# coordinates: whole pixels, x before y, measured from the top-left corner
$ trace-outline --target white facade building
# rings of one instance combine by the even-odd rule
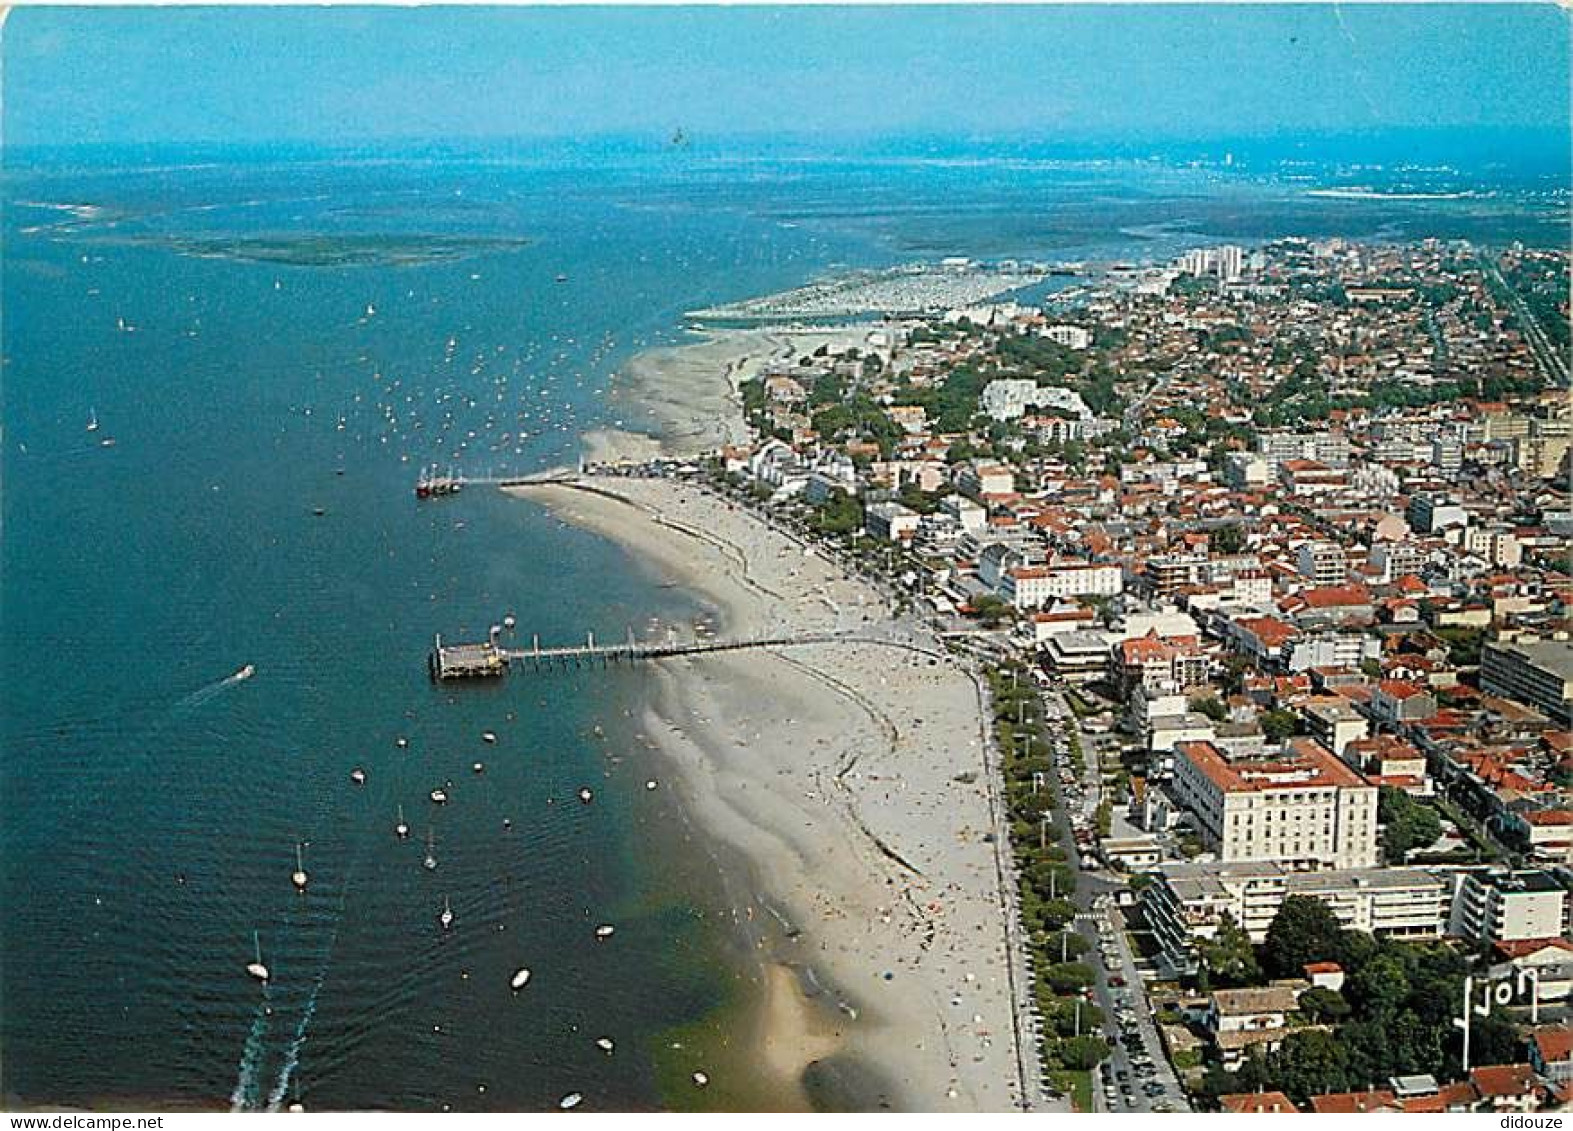
[[[1297,870],[1370,868],[1377,864],[1377,790],[1327,750],[1309,739],[1294,739],[1278,757],[1257,761],[1231,761],[1210,741],[1178,744],[1171,793],[1195,816],[1206,845],[1225,863],[1255,861],[1278,863]]]

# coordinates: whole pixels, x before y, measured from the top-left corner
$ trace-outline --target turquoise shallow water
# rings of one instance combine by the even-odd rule
[[[448,690],[428,683],[423,659],[434,633],[478,637],[507,611],[549,642],[692,614],[612,547],[493,492],[419,504],[410,490],[421,465],[527,471],[574,458],[579,432],[633,411],[605,403],[606,375],[634,349],[676,339],[680,311],[797,284],[835,264],[875,265],[919,254],[1163,255],[1219,231],[1244,240],[1297,231],[1418,232],[1424,216],[1388,205],[1309,205],[1274,188],[1138,170],[694,162],[669,155],[505,166],[475,160],[181,164],[149,171],[11,170],[5,175],[0,478],[0,806],[0,1085],[11,1102],[277,1105],[298,1097],[311,1107],[540,1108],[575,1090],[601,1108],[657,1104],[646,1043],[718,1005],[723,981],[671,857],[649,851],[672,822],[624,719],[645,693],[638,673],[554,677]],[[265,991],[243,974],[256,931],[275,977]],[[308,895],[290,887],[295,842],[307,841]],[[524,995],[506,991],[519,965],[536,971]],[[415,834],[403,843],[392,832],[401,803]],[[444,897],[458,916],[451,933],[436,925]],[[1478,220],[1457,211],[1438,221],[1472,231]],[[438,809],[426,794],[450,781],[451,803]],[[420,867],[428,830],[440,867]],[[592,1044],[604,1033],[618,1042],[610,1059]]]

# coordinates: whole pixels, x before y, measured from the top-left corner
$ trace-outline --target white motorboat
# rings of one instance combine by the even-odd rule
[[[594,932],[595,936],[598,940],[603,940],[609,938],[614,934],[615,930],[614,926],[608,924],[596,927]]]
[[[448,801],[448,796],[444,789],[438,788],[430,791],[430,798],[432,802],[439,805],[444,804]]]
[[[444,930],[451,929],[455,917],[448,899],[445,895],[443,908],[438,917],[438,921]]]
[[[362,785],[367,781],[367,776],[364,770],[357,766],[351,771],[350,776],[351,781],[357,785]]]
[[[531,977],[531,970],[526,967],[522,967],[515,972],[510,981],[510,988],[516,992],[528,984]]]

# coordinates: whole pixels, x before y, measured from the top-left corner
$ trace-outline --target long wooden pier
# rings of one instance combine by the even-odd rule
[[[542,646],[536,636],[529,648],[507,648],[498,643],[498,630],[494,628],[487,642],[444,645],[438,635],[427,664],[434,681],[499,677],[514,669],[541,670],[550,668],[603,667],[648,660],[743,650],[848,642],[857,639],[849,634],[827,633],[679,641],[637,641],[630,632],[625,640],[615,644],[597,643],[592,632],[583,644]]]

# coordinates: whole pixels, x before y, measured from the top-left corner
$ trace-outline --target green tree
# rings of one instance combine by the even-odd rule
[[[984,594],[972,599],[970,603],[983,625],[990,628],[996,627],[1010,614],[1010,607],[1003,599],[991,594]]]
[[[1349,972],[1347,989],[1350,1000],[1360,1006],[1363,1014],[1370,1016],[1394,1016],[1407,1000],[1411,991],[1406,965],[1395,952],[1380,953]]]
[[[1523,1041],[1512,1021],[1498,1013],[1494,1013],[1484,1018],[1475,1018],[1471,1027],[1471,1063],[1485,1065],[1522,1062],[1523,1058]]]
[[[1316,986],[1306,991],[1300,996],[1298,1004],[1301,1012],[1311,1021],[1324,1023],[1341,1021],[1350,1015],[1351,1007],[1344,997],[1338,992],[1325,987]]]
[[[1259,721],[1264,737],[1270,742],[1279,743],[1296,734],[1300,728],[1300,717],[1293,711],[1282,708],[1275,708],[1261,714]]]
[[[1229,716],[1226,706],[1214,695],[1193,697],[1189,702],[1190,709],[1199,713],[1216,722],[1222,722]]]
[[[1212,531],[1209,540],[1211,551],[1224,554],[1234,554],[1240,552],[1245,544],[1245,533],[1240,523],[1231,523]]]
[[[1090,1070],[1107,1058],[1109,1053],[1109,1045],[1102,1037],[1087,1035],[1062,1040],[1059,1044],[1059,1056],[1065,1067],[1082,1070]]]
[[[864,521],[863,505],[859,499],[840,489],[834,489],[826,501],[815,513],[814,524],[821,532],[829,534],[844,534],[860,529]]]
[[[1056,993],[1074,993],[1094,984],[1096,975],[1092,967],[1086,964],[1077,962],[1051,964],[1044,972],[1044,979]]]
[[[1268,1058],[1269,1073],[1282,1090],[1298,1103],[1305,1103],[1312,1094],[1349,1090],[1347,1050],[1334,1034],[1321,1029],[1303,1029],[1288,1033],[1280,1048]]]
[[[1442,835],[1442,825],[1440,817],[1432,807],[1417,801],[1402,790],[1383,785],[1379,793],[1378,819],[1382,827],[1382,843],[1386,860],[1390,864],[1402,864],[1412,850],[1429,846]]]
[[[1315,897],[1292,895],[1285,899],[1267,932],[1263,949],[1263,964],[1273,977],[1300,977],[1307,963],[1335,958],[1340,952],[1343,931],[1336,916],[1325,902]]]
[[[1261,972],[1248,932],[1236,924],[1229,912],[1223,912],[1215,937],[1203,941],[1199,948],[1199,956],[1208,976],[1209,984],[1215,987],[1237,987],[1255,984],[1260,980]]]

